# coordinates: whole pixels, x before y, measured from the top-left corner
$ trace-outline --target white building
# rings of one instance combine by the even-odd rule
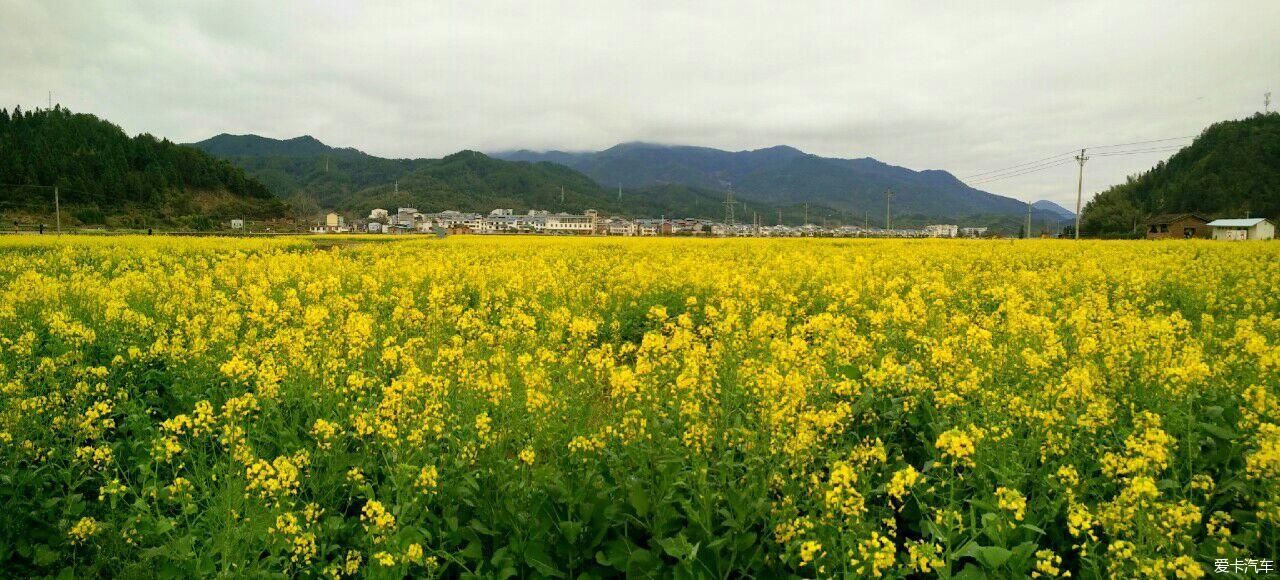
[[[621,218],[612,218],[606,221],[606,231],[608,235],[615,236],[633,236],[638,235],[638,228],[634,222]]]
[[[346,225],[344,217],[334,212],[329,212],[326,216],[323,224],[314,225],[311,229],[311,233],[344,233],[350,231]]]
[[[638,219],[634,222],[637,229],[637,235],[644,236],[651,236],[666,235],[671,233],[671,227],[669,222],[664,219]]]
[[[561,213],[546,215],[545,220],[544,230],[549,233],[584,233],[589,234],[594,231],[596,216],[588,215],[580,215]]]
[[[960,229],[960,234],[966,237],[980,237],[985,236],[988,230],[988,227],[966,227]]]
[[[1213,239],[1227,241],[1260,240],[1269,240],[1275,238],[1275,224],[1265,218],[1246,218],[1242,219],[1220,219],[1210,222],[1206,225],[1211,228]]]
[[[957,237],[959,233],[959,226],[951,224],[935,224],[931,225],[926,225],[924,229],[926,235],[930,237],[951,238]]]

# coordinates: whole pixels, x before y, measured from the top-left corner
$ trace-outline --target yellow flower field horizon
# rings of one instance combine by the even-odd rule
[[[1280,530],[1280,244],[1216,242],[594,238],[468,236],[369,243],[367,238],[221,238],[0,236],[0,571],[5,575],[495,577],[867,577],[1200,577],[1224,560],[1275,558]]]

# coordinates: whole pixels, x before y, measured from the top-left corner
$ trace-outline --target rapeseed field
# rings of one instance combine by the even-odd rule
[[[1200,577],[1222,560],[1276,558],[1280,526],[1280,243],[1024,241],[570,239],[519,237],[324,244],[302,240],[47,237],[0,238],[0,574],[102,576],[639,577]]]

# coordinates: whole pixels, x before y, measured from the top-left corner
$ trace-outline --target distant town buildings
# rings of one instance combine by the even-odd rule
[[[929,225],[925,226],[924,230],[929,237],[933,237],[954,238],[958,236],[959,232],[959,226],[950,224],[937,224],[935,225]]]
[[[617,216],[606,217],[591,209],[579,214],[534,209],[520,214],[509,208],[496,208],[485,214],[448,210],[427,214],[411,207],[399,207],[394,213],[382,208],[372,209],[366,219],[348,225],[342,216],[336,213],[326,214],[323,223],[312,228],[312,232],[325,233],[360,232],[382,234],[522,234],[629,236],[787,237],[868,237],[947,238],[984,236],[988,232],[986,227],[961,227],[954,224],[931,224],[918,229],[908,228],[887,229],[853,226],[823,226],[808,224],[802,226],[741,224],[729,224],[700,218],[629,218]]]
[[[350,231],[346,226],[344,217],[334,212],[331,212],[326,215],[323,223],[312,227],[311,231],[314,233],[344,233]]]

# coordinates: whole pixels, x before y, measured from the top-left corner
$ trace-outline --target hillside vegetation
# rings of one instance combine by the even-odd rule
[[[524,150],[496,154],[509,160],[548,161],[570,166],[606,186],[646,187],[658,184],[688,185],[720,191],[732,188],[738,197],[766,204],[820,204],[855,217],[851,221],[862,224],[864,214],[876,218],[875,225],[883,225],[885,191],[893,189],[895,213],[914,217],[917,222],[960,221],[968,225],[984,225],[1002,222],[991,217],[1000,215],[1025,216],[1026,203],[969,187],[947,171],[933,170],[916,171],[868,158],[847,159],[818,156],[787,146],[732,152],[712,148],[627,142],[599,152],[536,152]],[[1055,214],[1034,209],[1036,222],[1051,222]]]
[[[272,218],[284,216],[286,208],[264,185],[235,166],[199,150],[145,134],[130,137],[119,127],[90,114],[73,113],[59,106],[52,109],[29,111],[0,109],[0,210],[6,221],[49,218],[54,212],[52,186],[58,187],[66,224],[80,223],[141,226],[158,225],[191,226],[209,225],[210,221],[233,217]]]
[[[1207,218],[1256,216],[1280,219],[1280,113],[1260,114],[1244,119],[1217,123],[1207,128],[1193,142],[1166,161],[1099,194],[1082,211],[1082,231],[1092,234],[1117,234],[1133,232],[1148,217],[1155,214],[1193,212]]]
[[[438,159],[385,159],[352,149],[330,147],[309,136],[283,140],[247,135],[221,135],[192,145],[228,159],[294,205],[317,212],[332,209],[360,215],[374,208],[414,207],[423,211],[455,210],[485,212],[495,208],[510,208],[518,212],[534,209],[577,212],[589,209],[635,217],[669,216],[718,218],[724,215],[724,192],[693,185],[661,184],[625,189],[620,197],[616,188],[605,187],[583,174],[559,163],[501,160],[476,151],[463,151]],[[804,213],[802,204],[749,201],[737,207],[739,219],[749,222],[755,213],[768,223],[775,223],[780,208],[787,223],[800,224]],[[836,211],[814,204],[809,209],[815,221]]]

